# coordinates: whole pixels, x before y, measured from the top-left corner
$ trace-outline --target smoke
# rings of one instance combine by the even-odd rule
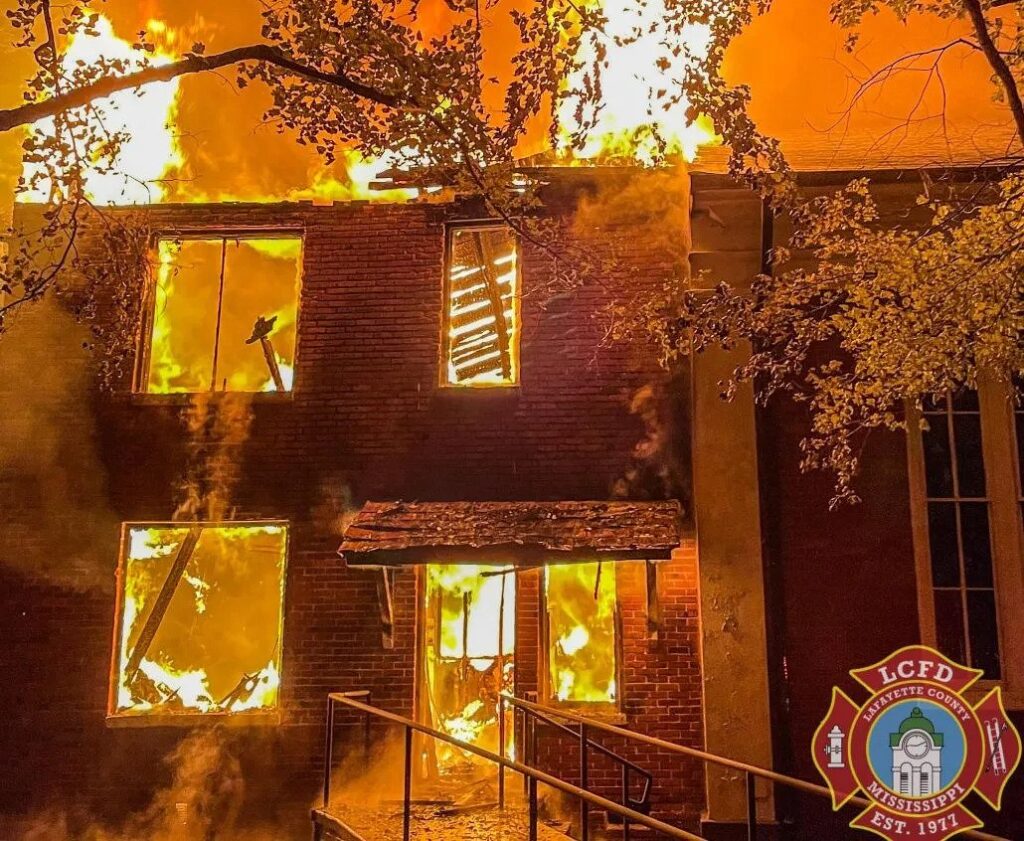
[[[183,416],[189,436],[188,448],[189,462],[181,484],[179,495],[182,499],[174,513],[174,520],[195,520],[204,519],[217,522],[228,519],[232,495],[240,477],[242,448],[248,439],[253,415],[251,394],[206,393],[193,395]]]
[[[98,451],[96,426],[89,403],[93,380],[90,355],[85,347],[91,336],[52,295],[36,305],[24,307],[5,328],[0,355],[0,521],[0,563],[29,578],[76,589],[111,587],[119,522],[107,503],[105,471]]]
[[[319,533],[341,535],[359,512],[359,507],[355,502],[350,484],[339,476],[331,476],[323,479],[320,484],[318,502],[311,508],[311,519]]]
[[[614,498],[629,499],[679,499],[685,502],[690,499],[690,458],[688,414],[686,408],[687,385],[683,377],[675,376],[662,383],[644,385],[633,394],[629,407],[630,413],[638,417],[643,425],[643,435],[634,447],[630,465],[613,484],[611,492]]]
[[[267,827],[242,827],[241,820],[245,799],[245,783],[241,765],[226,732],[219,728],[205,728],[191,732],[162,761],[171,771],[171,782],[154,795],[146,807],[124,819],[119,826],[108,826],[81,812],[52,811],[35,814],[14,825],[11,837],[24,841],[137,841],[144,838],[148,841],[268,841],[281,838],[281,833],[272,831]]]
[[[679,304],[690,282],[689,259],[692,244],[690,221],[691,201],[690,178],[685,169],[648,171],[602,180],[595,192],[584,195],[577,206],[573,224],[574,237],[605,256],[605,272],[615,280],[616,298],[597,314],[605,332],[605,345],[636,356],[637,369],[652,368],[652,357],[660,362],[664,375],[638,388],[630,397],[629,410],[642,423],[642,436],[635,445],[628,467],[610,488],[613,498],[690,500],[689,362],[677,352],[678,337],[673,331]]]

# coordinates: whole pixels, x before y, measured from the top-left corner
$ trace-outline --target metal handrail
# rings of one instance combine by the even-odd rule
[[[366,690],[357,692],[337,692],[328,694],[328,730],[326,742],[323,810],[328,812],[330,793],[330,776],[333,765],[333,733],[335,722],[336,705],[341,704],[362,712],[367,716],[367,722],[374,717],[402,726],[405,732],[403,821],[403,840],[409,841],[411,830],[412,732],[418,732],[495,763],[502,774],[507,769],[522,774],[528,781],[529,815],[529,841],[537,841],[538,813],[537,786],[541,783],[583,800],[596,807],[621,816],[632,823],[642,825],[679,841],[708,841],[699,836],[627,807],[532,767],[455,738],[450,735],[401,715],[358,701],[356,697],[370,698]]]
[[[534,709],[527,709],[518,703],[520,698],[503,693],[499,697],[499,722],[503,725],[505,704],[510,703],[514,709],[522,714],[524,737],[528,730],[526,761],[536,762],[537,757],[535,721],[540,721],[579,739],[580,788],[588,789],[589,781],[588,748],[593,748],[621,765],[621,802],[624,807],[634,806],[645,814],[649,813],[649,801],[653,778],[651,774],[640,766],[590,738],[587,734],[587,724],[581,722],[577,731],[554,720],[551,716]],[[579,817],[581,841],[589,841],[589,808],[586,800],[581,800]],[[639,800],[633,799],[630,794],[631,783],[630,771],[643,778],[644,786]],[[629,818],[622,817],[622,841],[629,841],[630,835]],[[504,746],[504,732],[501,728],[499,738]],[[527,716],[531,718],[527,728]]]
[[[630,730],[566,710],[561,710],[504,694],[505,700],[521,708],[541,714],[551,715],[628,739],[641,742],[663,750],[680,754],[744,773],[747,784],[748,838],[756,838],[756,817],[753,779],[757,777],[831,800],[832,794],[829,788],[747,763],[668,741]],[[964,830],[958,835],[980,841],[1009,841],[1009,839],[975,830]],[[872,805],[867,799],[854,796],[847,802],[862,806]]]
[[[650,772],[602,744],[587,737],[586,745],[635,773],[645,781],[644,790],[639,800],[630,800],[640,806],[644,806],[648,803],[653,776]],[[522,709],[526,713],[548,725],[579,739],[579,731],[557,721],[545,714],[534,710],[527,710],[518,704],[518,699],[504,694],[500,700],[510,702],[514,708]]]

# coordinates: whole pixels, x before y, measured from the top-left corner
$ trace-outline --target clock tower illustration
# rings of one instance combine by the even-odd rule
[[[893,790],[901,795],[913,797],[924,797],[938,792],[941,787],[941,754],[944,744],[944,734],[936,731],[931,720],[924,715],[919,707],[914,707],[910,715],[901,722],[897,732],[889,734],[892,753]]]

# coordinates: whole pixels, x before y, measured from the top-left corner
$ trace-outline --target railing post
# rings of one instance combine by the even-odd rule
[[[629,808],[629,767],[623,763],[622,768],[622,804],[624,808]],[[630,834],[629,819],[628,815],[622,815],[623,829],[623,841],[629,841]]]
[[[516,714],[518,717],[518,725],[523,753],[523,763],[531,766],[532,762],[529,751],[529,742],[527,730],[527,715],[525,710],[516,708]],[[523,790],[524,796],[528,794],[528,776],[523,774]]]
[[[756,777],[748,771],[745,772],[746,786],[747,820],[748,829],[747,834],[748,841],[756,841],[757,833],[756,788],[755,790]]]
[[[371,751],[371,729],[372,715],[368,710],[365,715],[364,728],[364,758],[368,765]],[[367,692],[365,702],[369,707],[372,703],[372,696],[370,692]]]
[[[411,832],[411,802],[412,770],[412,742],[413,730],[409,725],[405,725],[404,785],[403,814],[403,841],[409,841]]]
[[[335,706],[333,698],[329,694],[327,702],[327,714],[324,767],[323,802],[323,808],[328,810],[330,798],[331,776],[333,761],[333,742],[335,719]]]
[[[588,790],[589,777],[587,743],[587,726],[581,722],[579,726],[580,754],[580,786],[584,791]],[[585,798],[581,798],[579,808],[581,841],[589,841],[589,803]]]
[[[529,822],[529,841],[537,841],[538,835],[538,819],[537,782],[536,778],[528,775]]]
[[[498,701],[499,754],[503,762],[499,764],[498,775],[498,804],[500,809],[504,809],[505,805],[505,768],[504,761],[506,757],[506,732],[505,709],[505,700],[504,696],[499,694]]]

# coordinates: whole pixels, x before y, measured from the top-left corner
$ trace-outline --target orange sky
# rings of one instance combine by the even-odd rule
[[[825,0],[777,0],[772,12],[760,19],[730,48],[726,76],[753,88],[753,114],[764,130],[780,137],[796,164],[805,167],[851,167],[980,160],[998,153],[1007,143],[1008,127],[1005,111],[992,101],[988,69],[981,58],[962,49],[943,62],[947,124],[933,118],[917,123],[909,133],[895,131],[878,144],[879,138],[900,125],[917,98],[925,77],[923,73],[905,74],[864,99],[846,121],[841,118],[854,88],[851,81],[910,51],[942,44],[954,34],[950,23],[924,18],[904,27],[885,14],[869,21],[856,56],[842,52],[843,33],[828,22]],[[275,196],[306,186],[320,166],[314,154],[260,122],[267,93],[256,89],[234,90],[230,74],[188,78],[183,83],[179,123],[189,167],[190,188],[212,195]],[[258,0],[222,0],[215,5],[191,0],[109,0],[96,6],[111,18],[118,33],[129,38],[153,16],[204,41],[211,52],[256,40],[260,23]],[[27,50],[16,51],[9,47],[10,31],[4,18],[0,27],[0,105],[9,106],[19,102],[21,84],[31,69]],[[492,16],[488,34],[494,70],[499,70],[515,32],[501,4]],[[19,169],[18,136],[0,137],[0,194],[7,204]],[[937,78],[917,115],[938,115],[942,97]],[[443,0],[424,0],[422,8],[443,14]],[[0,0],[8,8],[14,0]]]

